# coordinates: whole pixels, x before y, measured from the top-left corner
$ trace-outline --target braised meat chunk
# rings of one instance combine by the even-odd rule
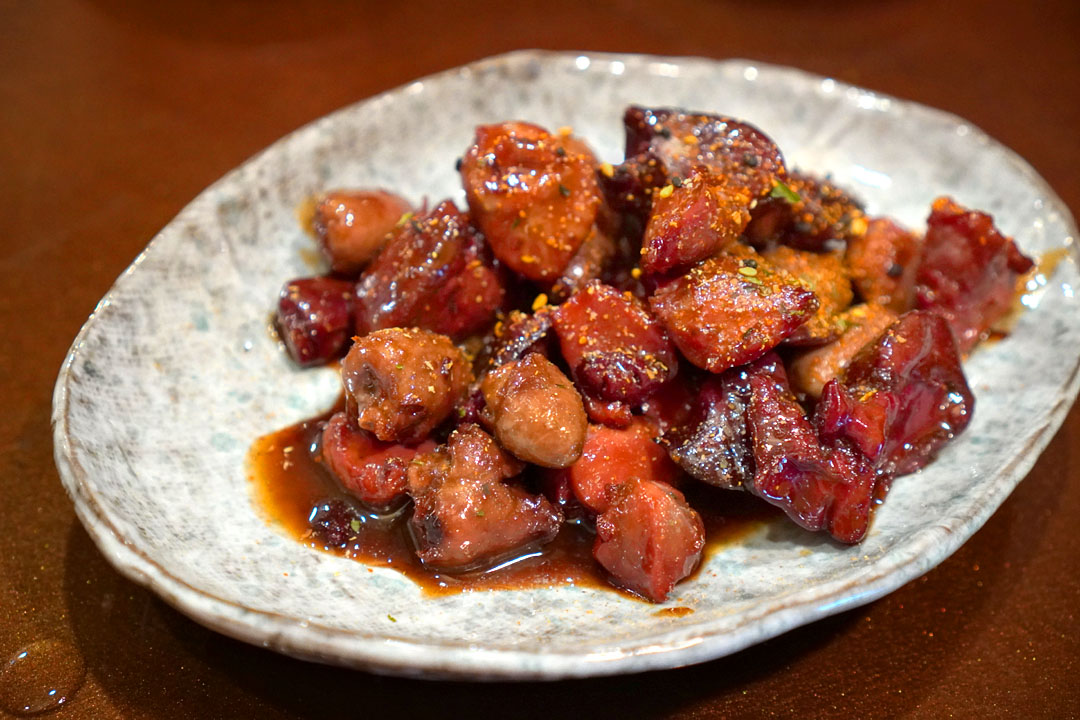
[[[597,535],[593,550],[594,557],[610,574],[615,583],[653,602],[663,602],[676,583],[692,573],[700,562],[705,540],[704,525],[698,513],[689,506],[680,491],[665,483],[633,477],[613,490],[608,508],[596,518]]]
[[[868,221],[866,232],[850,240],[846,249],[845,260],[849,268],[853,282],[861,297],[868,302],[884,306],[896,313],[902,313],[914,308],[915,278],[922,252],[923,237],[908,231],[889,218],[874,218]]]
[[[303,367],[322,365],[340,357],[346,350],[353,326],[354,295],[351,283],[324,277],[312,277],[293,280],[285,284],[280,294],[275,320],[275,325],[290,357],[295,363]]]
[[[570,368],[576,382],[585,394],[596,400],[637,405],[676,374],[679,367],[674,347],[662,327],[641,302],[628,293],[622,293],[609,286],[594,281],[555,310],[553,319],[563,356]]]
[[[469,206],[477,224],[489,241],[497,257],[510,268],[531,280],[551,282],[556,280],[593,229],[601,201],[595,170],[596,160],[586,146],[567,132],[553,135],[538,126],[520,122],[478,127],[474,144],[468,148],[461,162],[461,174]]]
[[[587,420],[581,398],[571,382],[554,364],[538,353],[530,353],[520,360],[512,361],[488,373],[480,386],[486,404],[481,416],[494,433],[500,444],[520,459],[543,467],[560,468],[569,466],[580,457],[585,439]]]
[[[476,425],[467,425],[453,431],[447,444],[414,459],[408,470],[408,490],[415,504],[409,525],[420,559],[429,567],[460,572],[490,564],[527,546],[539,546],[553,539],[563,518],[544,496],[529,494],[516,485],[503,482],[521,471],[523,465],[502,451],[491,437]]]
[[[848,242],[863,235],[867,226],[860,204],[844,191],[830,182],[793,170],[786,177],[774,184],[767,199],[758,204],[752,212],[753,218],[746,230],[747,240],[756,245],[777,242],[803,250],[824,251],[830,241]]]
[[[831,380],[840,376],[853,358],[862,348],[876,338],[897,319],[897,314],[880,305],[869,303],[853,306],[836,317],[841,333],[837,339],[823,346],[805,351],[794,357],[789,364],[790,377],[793,388],[813,398],[819,398],[825,385]]]
[[[974,397],[964,376],[957,344],[947,322],[933,312],[912,311],[902,316],[873,342],[865,346],[849,364],[843,378],[830,381],[824,388],[817,408],[815,421],[823,437],[834,440],[844,438],[891,474],[899,475],[914,471],[931,461],[946,443],[966,428],[974,409]]]
[[[725,178],[713,175],[704,166],[697,166],[684,178],[674,178],[672,183],[653,192],[652,208],[644,233],[641,254],[641,267],[645,272],[660,274],[687,267],[709,257],[738,239],[750,219],[749,209],[753,196],[746,187],[728,183]]]
[[[918,307],[935,311],[945,317],[956,336],[961,352],[967,353],[1013,305],[1018,277],[1033,267],[1033,261],[1021,253],[1011,238],[1004,235],[994,226],[991,215],[967,209],[942,196],[934,201],[924,242],[922,259],[918,267],[916,293]]]
[[[740,256],[722,253],[698,265],[685,275],[661,287],[650,299],[650,305],[684,356],[697,366],[715,373],[752,361],[770,350],[810,319],[819,306],[816,296],[791,275],[768,264],[764,259],[747,249]]]
[[[321,454],[326,467],[353,496],[375,510],[389,510],[405,499],[407,466],[417,454],[432,451],[436,444],[429,439],[413,447],[381,441],[371,433],[356,426],[345,412],[338,412],[329,419],[321,435]]]
[[[834,253],[822,253],[797,250],[787,246],[778,246],[762,253],[762,257],[771,265],[785,271],[794,277],[817,297],[819,303],[817,309],[810,318],[786,339],[787,344],[800,345],[818,345],[835,338],[840,332],[837,316],[851,304],[854,295],[847,270],[841,258]]]
[[[564,471],[571,492],[580,504],[593,513],[605,512],[610,504],[612,491],[631,477],[674,484],[682,473],[658,444],[659,432],[655,424],[645,418],[635,416],[628,428],[620,429],[595,424],[589,425],[581,458]]]
[[[770,354],[755,363],[747,372],[749,391],[746,416],[752,442],[755,468],[753,482],[747,487],[752,493],[781,508],[796,523],[809,530],[825,530],[837,540],[848,543],[858,542],[866,534],[874,491],[878,477],[872,463],[843,445],[826,446],[821,443],[815,428],[790,390],[783,365],[775,354]]]
[[[754,459],[746,416],[750,388],[746,368],[738,367],[709,378],[704,382],[694,402],[692,413],[686,422],[672,427],[663,440],[672,460],[691,476],[705,483],[727,489],[744,489],[753,479],[755,470]]]
[[[687,177],[695,165],[705,166],[713,175],[724,178],[733,187],[744,188],[753,197],[760,197],[770,192],[778,179],[787,174],[782,155],[775,143],[762,132],[748,123],[719,115],[692,114],[670,109],[649,109],[633,106],[624,113],[624,125],[626,132],[626,158],[644,167],[652,160],[663,170],[653,187],[663,187],[675,177]]]
[[[502,302],[505,292],[499,273],[486,259],[486,251],[482,239],[469,223],[469,217],[461,213],[451,201],[444,201],[431,211],[413,216],[395,228],[385,246],[361,277],[357,286],[357,333],[362,334],[393,327],[419,327],[459,339],[490,325],[495,310]]]
[[[464,354],[444,336],[420,329],[391,328],[378,331],[357,339],[342,363],[342,377],[350,416],[355,416],[358,427],[371,432],[383,442],[416,442],[422,440],[447,417],[464,396],[474,376]]]
[[[402,198],[385,190],[362,191],[339,191],[329,192],[316,203],[313,221],[313,229],[334,272],[350,275],[355,275],[377,255],[385,243],[389,234],[410,210],[410,205]]]

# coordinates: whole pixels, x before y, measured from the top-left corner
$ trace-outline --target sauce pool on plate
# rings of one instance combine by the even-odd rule
[[[375,566],[394,568],[422,587],[430,596],[480,590],[502,590],[571,585],[613,590],[602,569],[591,556],[595,533],[583,523],[565,523],[554,540],[540,548],[527,549],[517,556],[506,558],[487,569],[451,574],[427,569],[418,558],[405,521],[410,507],[404,506],[388,514],[374,514],[357,504],[323,466],[318,445],[323,423],[344,404],[340,402],[328,412],[259,438],[249,452],[249,467],[257,506],[279,527],[305,546]],[[743,494],[719,491],[706,487],[689,487],[686,493],[704,520],[708,539],[706,556],[736,542],[781,513],[777,510]],[[345,542],[332,546],[313,531],[313,521],[336,507],[352,508]]]

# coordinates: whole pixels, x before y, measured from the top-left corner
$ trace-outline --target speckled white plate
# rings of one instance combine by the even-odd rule
[[[614,55],[519,52],[442,73],[343,109],[291,134],[205,190],[170,223],[117,281],[78,335],[57,381],[53,410],[56,462],[79,516],[102,551],[118,569],[200,622],[229,635],[295,656],[398,674],[494,679],[589,676],[671,667],[722,656],[805,623],[875,599],[933,568],[976,531],[1028,471],[1065,416],[1080,383],[1080,310],[1072,292],[1079,282],[1074,224],[1062,202],[1023,160],[957,117],[794,70],[748,62]],[[743,117],[773,136],[792,165],[825,172],[866,199],[871,213],[888,213],[921,228],[933,196],[946,193],[986,211],[1032,255],[1066,245],[1069,255],[1036,293],[1011,337],[977,352],[966,367],[978,398],[974,422],[931,468],[897,480],[864,543],[846,548],[783,523],[772,524],[709,558],[702,572],[676,589],[668,604],[694,610],[679,618],[614,592],[571,587],[427,597],[399,573],[309,550],[270,525],[253,505],[244,458],[254,438],[326,409],[339,390],[334,370],[294,370],[265,328],[281,282],[313,271],[302,259],[313,243],[299,228],[295,208],[313,192],[336,186],[387,186],[418,200],[462,197],[453,165],[478,124],[512,118],[574,128],[608,161],[621,159],[621,112],[628,103],[677,106]]]

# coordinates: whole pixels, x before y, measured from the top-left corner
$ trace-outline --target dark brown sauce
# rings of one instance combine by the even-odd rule
[[[358,560],[366,564],[397,569],[434,596],[466,591],[515,589],[564,585],[611,588],[601,567],[592,559],[593,532],[584,524],[566,523],[551,544],[505,561],[489,570],[450,575],[425,568],[415,555],[405,520],[409,507],[388,516],[365,515],[345,547],[327,547],[312,534],[309,523],[314,509],[336,499],[351,503],[350,497],[320,462],[317,445],[323,423],[344,404],[340,402],[328,412],[258,439],[249,452],[249,465],[255,498],[265,514],[299,542],[315,549]],[[748,495],[717,490],[696,484],[686,489],[687,498],[703,517],[707,536],[706,555],[735,542],[781,513]]]

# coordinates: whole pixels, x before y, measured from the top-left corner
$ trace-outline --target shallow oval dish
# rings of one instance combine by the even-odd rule
[[[57,380],[53,410],[56,462],[80,518],[105,556],[126,576],[151,588],[179,610],[225,634],[298,657],[391,673],[426,677],[550,679],[666,668],[712,659],[886,594],[937,565],[979,528],[1025,475],[1063,420],[1080,384],[1080,311],[1072,292],[1079,282],[1074,224],[1062,202],[1021,158],[955,116],[797,71],[750,62],[590,54],[518,52],[444,72],[343,109],[290,134],[207,189],[160,232],[104,298],[79,334]],[[965,205],[986,210],[1032,256],[1067,246],[1066,258],[1028,299],[1029,308],[1008,338],[978,350],[965,366],[978,399],[974,422],[926,471],[898,479],[861,545],[843,547],[784,522],[770,524],[709,556],[702,571],[677,587],[663,607],[635,601],[619,593],[571,586],[429,597],[399,573],[318,552],[298,543],[268,522],[254,504],[245,458],[253,439],[327,409],[339,390],[334,369],[295,370],[265,328],[282,282],[306,274],[313,242],[300,228],[295,211],[310,194],[337,186],[382,186],[419,200],[463,199],[454,165],[479,124],[519,117],[551,127],[570,125],[608,162],[621,159],[623,107],[631,103],[713,111],[746,119],[773,137],[793,166],[827,173],[866,200],[870,213],[887,213],[921,230],[933,196],[948,193]],[[657,614],[665,606],[693,610]]]

